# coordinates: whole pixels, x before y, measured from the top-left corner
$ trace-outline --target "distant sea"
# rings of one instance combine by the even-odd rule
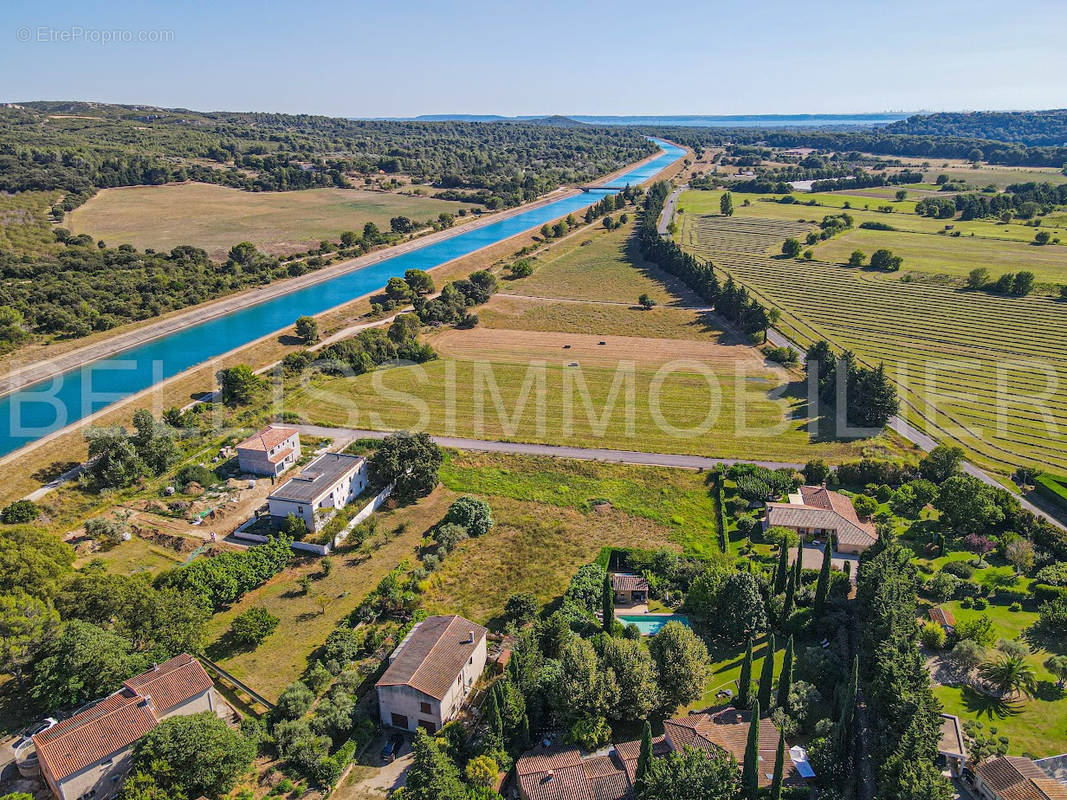
[[[765,128],[798,127],[855,126],[869,127],[886,125],[911,116],[911,112],[882,112],[881,113],[839,114],[751,115],[694,115],[672,116],[620,116],[560,115],[576,121],[593,125],[647,126],[728,127],[748,127]],[[544,119],[546,115],[532,115],[513,117],[493,115],[458,114],[437,114],[406,118],[387,118],[426,121],[519,121]]]

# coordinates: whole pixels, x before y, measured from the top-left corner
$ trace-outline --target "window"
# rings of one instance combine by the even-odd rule
[[[432,714],[431,704],[424,702],[420,702],[420,713],[427,714]]]

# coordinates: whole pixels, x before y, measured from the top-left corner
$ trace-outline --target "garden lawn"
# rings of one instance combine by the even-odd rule
[[[727,689],[734,693],[736,698],[741,669],[745,654],[745,646],[730,648],[720,646],[709,648],[709,654],[713,662],[704,695],[682,711],[694,711],[726,704],[731,701],[717,696],[719,690]],[[767,648],[767,637],[764,635],[754,640],[753,654],[752,681],[758,684]],[[775,662],[775,677],[779,676],[784,658],[787,640],[782,637],[776,637]]]
[[[945,706],[945,711],[965,719],[974,719],[982,722],[987,733],[991,725],[1010,739],[1009,752],[1014,755],[1030,754],[1037,758],[1061,754],[1067,725],[1067,694],[1055,687],[1055,680],[1042,665],[1051,652],[1062,653],[1067,651],[1067,643],[1061,640],[1050,641],[1027,635],[1027,631],[1038,619],[1034,611],[1011,612],[1006,605],[990,604],[986,610],[962,609],[958,600],[944,604],[954,615],[958,623],[984,614],[990,618],[999,637],[1010,639],[1022,636],[1033,651],[1027,659],[1038,673],[1039,685],[1036,697],[1005,704],[963,687],[935,686],[935,694]]]

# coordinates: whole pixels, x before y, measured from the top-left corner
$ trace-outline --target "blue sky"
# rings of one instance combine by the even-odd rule
[[[408,116],[423,113],[728,114],[1067,107],[1067,1],[1037,0],[1018,5],[982,0],[888,0],[781,2],[777,0],[640,2],[433,0],[277,3],[218,0],[29,3],[6,0],[0,7],[0,100],[76,99],[209,109],[303,112],[347,116]],[[101,41],[109,36],[142,36],[170,41]]]

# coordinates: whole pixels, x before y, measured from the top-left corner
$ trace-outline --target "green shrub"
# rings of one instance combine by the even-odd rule
[[[976,597],[973,602],[973,606],[975,610],[985,610],[988,606],[988,602],[985,598],[981,597]]]
[[[253,606],[233,619],[231,626],[231,632],[235,640],[241,644],[249,646],[256,646],[275,630],[280,622],[279,618],[273,615],[264,606]]]
[[[1022,606],[1020,602],[1012,602],[1009,607],[1009,611],[1014,612],[1018,612],[1022,610]]]
[[[974,568],[963,561],[951,561],[943,565],[940,571],[951,574],[963,579],[970,579],[974,574]]]
[[[0,520],[5,524],[22,524],[34,521],[39,516],[39,510],[35,503],[26,499],[22,499],[13,502],[5,507],[0,512]]]

